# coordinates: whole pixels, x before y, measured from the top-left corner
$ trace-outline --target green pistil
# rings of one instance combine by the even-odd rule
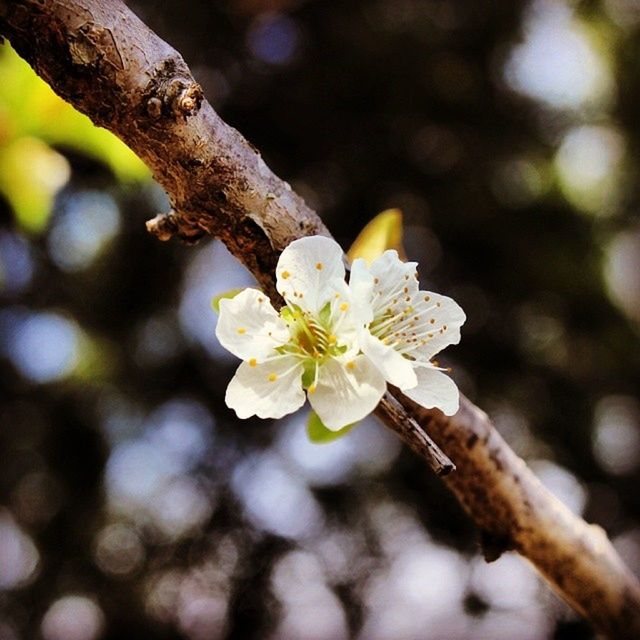
[[[316,367],[322,364],[326,359],[339,355],[345,351],[347,347],[338,347],[336,337],[331,333],[330,314],[323,309],[320,313],[317,320],[303,311],[296,305],[291,305],[284,308],[281,312],[281,316],[287,323],[291,331],[292,339],[289,343],[278,349],[279,352],[295,355],[302,359],[304,368],[303,379],[303,386],[308,389],[313,383],[316,373]]]

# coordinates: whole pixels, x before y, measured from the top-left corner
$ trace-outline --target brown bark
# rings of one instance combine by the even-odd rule
[[[205,99],[180,55],[148,29],[120,0],[0,0],[0,33],[9,38],[14,47],[58,93],[95,122],[120,136],[149,166],[170,197],[173,210],[148,222],[148,229],[162,240],[176,236],[191,243],[207,233],[218,237],[249,268],[272,298],[276,299],[273,270],[280,252],[291,240],[309,234],[329,234],[323,223],[288,186],[270,171],[257,152],[240,134],[222,121]],[[394,389],[393,393],[406,411],[389,395],[378,409],[378,416],[421,456],[441,472],[448,467],[416,422],[423,426],[458,469],[443,480],[482,530],[487,559],[496,558],[504,549],[514,549],[530,560],[559,594],[603,634],[613,638],[640,638],[640,587],[600,528],[583,522],[551,495],[506,444],[483,412],[463,397],[459,413],[449,419],[436,410],[422,410]]]

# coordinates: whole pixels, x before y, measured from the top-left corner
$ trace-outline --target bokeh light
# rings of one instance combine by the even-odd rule
[[[52,604],[43,617],[41,628],[43,640],[96,640],[101,637],[104,625],[104,616],[99,606],[90,598],[80,595],[68,595],[57,600]]]
[[[569,109],[604,107],[612,96],[613,80],[607,63],[595,45],[585,25],[576,20],[571,3],[546,0],[534,0],[529,6],[524,22],[525,41],[514,49],[505,69],[506,78],[513,88],[556,108]]]

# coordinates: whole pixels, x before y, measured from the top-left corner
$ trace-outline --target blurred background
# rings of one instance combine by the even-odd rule
[[[144,221],[169,207],[164,194],[129,150],[57,99],[5,42],[0,56],[0,640],[190,639],[411,640],[593,638],[592,631],[552,595],[526,563],[510,553],[490,565],[481,560],[476,529],[426,467],[372,419],[333,444],[315,445],[306,440],[304,411],[281,421],[237,421],[224,404],[224,390],[238,362],[215,343],[211,296],[252,279],[215,240],[191,247],[159,242],[145,232]],[[183,54],[216,110],[261,150],[268,164],[315,208],[346,249],[368,219],[389,206],[405,211],[407,255],[420,262],[422,286],[454,296],[468,313],[462,343],[444,355],[463,391],[489,413],[508,442],[571,509],[605,528],[630,567],[640,573],[640,295],[640,5],[634,0],[532,1],[447,0],[188,0],[136,0],[130,8]]]

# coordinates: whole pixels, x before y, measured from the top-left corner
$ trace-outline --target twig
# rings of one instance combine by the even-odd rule
[[[438,476],[445,477],[457,468],[452,462],[394,396],[387,392],[379,404],[375,412],[387,426],[396,432],[404,442],[408,444],[414,452],[426,460],[430,467]]]

